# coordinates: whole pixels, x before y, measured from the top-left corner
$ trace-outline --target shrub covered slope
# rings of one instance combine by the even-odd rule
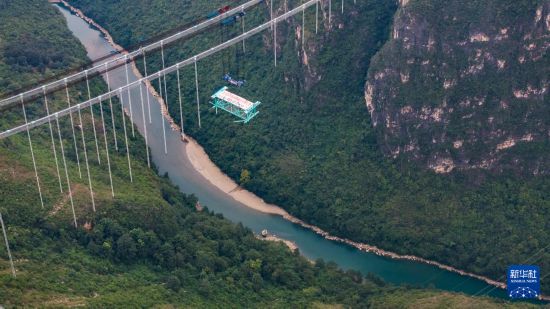
[[[301,15],[280,24],[277,33],[278,67],[273,67],[272,41],[270,31],[247,40],[247,52],[243,56],[239,45],[199,63],[202,103],[222,84],[221,75],[228,71],[248,80],[247,86],[235,91],[262,103],[259,117],[247,126],[232,123],[233,118],[225,114],[217,115],[202,104],[202,130],[198,128],[196,116],[190,111],[184,115],[187,132],[197,138],[218,165],[237,181],[243,169],[250,170],[251,179],[245,186],[268,201],[278,204],[297,216],[335,234],[404,254],[414,254],[500,280],[508,265],[523,262],[531,257],[544,269],[550,261],[550,253],[542,249],[550,244],[550,183],[548,177],[519,176],[509,171],[495,174],[482,170],[438,175],[401,156],[394,159],[384,155],[378,132],[373,128],[369,112],[365,105],[365,82],[371,59],[391,36],[392,18],[398,7],[391,1],[358,1],[356,6],[349,3],[343,16],[335,8],[332,25],[323,18],[318,36],[314,31],[314,8],[306,13],[306,46],[301,46]],[[116,40],[127,46],[136,45],[140,40],[198,18],[224,2],[192,4],[188,1],[167,2],[153,1],[136,7],[124,2],[74,0],[74,4],[106,26]],[[214,29],[205,35],[172,47],[167,52],[169,64],[214,45],[230,34],[237,35],[241,29],[239,24],[233,27]],[[195,101],[193,69],[183,69],[184,109],[191,111]],[[268,20],[269,9],[262,4],[247,16],[247,28]],[[175,76],[169,76],[168,93],[171,114],[179,121]],[[276,15],[298,5],[301,1],[275,1]],[[325,6],[319,16],[329,15]],[[502,10],[512,10],[514,6],[502,6]],[[542,286],[548,294],[548,285],[545,280]],[[474,2],[481,8],[486,2]],[[429,92],[418,90],[418,96]]]

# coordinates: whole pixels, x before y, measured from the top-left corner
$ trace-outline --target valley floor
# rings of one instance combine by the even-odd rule
[[[433,261],[425,259],[412,255],[402,255],[381,249],[375,246],[346,239],[330,235],[329,233],[316,226],[311,225],[291,215],[285,210],[277,205],[266,203],[263,199],[251,192],[241,187],[231,178],[226,174],[214,163],[201,145],[190,136],[186,135],[187,142],[185,145],[185,155],[195,170],[213,185],[243,205],[247,207],[263,213],[278,215],[283,217],[289,221],[311,230],[329,240],[345,243],[362,251],[372,252],[378,255],[396,259],[409,260],[433,265],[442,269],[481,280],[491,285],[502,288],[506,287],[503,283],[472,273]],[[110,44],[120,52],[125,52],[122,46],[116,43],[109,32],[103,27],[91,18],[87,16],[80,10],[63,1],[63,4],[85,21],[95,27],[104,34]],[[172,130],[179,131],[180,129],[168,112],[164,101],[151,84],[149,84],[148,90],[154,94],[157,99],[157,103],[160,104],[165,118],[171,124]],[[292,251],[297,247],[295,244],[287,240],[281,239]],[[142,78],[142,75],[137,67],[133,66],[133,73]]]
[[[192,164],[195,170],[201,174],[206,179],[215,186],[232,197],[239,202],[248,207],[261,212],[271,214],[280,215],[284,217],[290,216],[285,210],[278,206],[267,203],[262,199],[248,190],[242,188],[232,179],[229,176],[222,172],[220,168],[213,163],[208,155],[204,150],[202,146],[197,143],[194,139],[187,137],[189,141],[185,148],[187,157]]]

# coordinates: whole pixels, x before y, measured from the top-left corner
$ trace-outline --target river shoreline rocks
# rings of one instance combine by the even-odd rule
[[[453,267],[412,255],[402,255],[384,250],[372,245],[361,243],[331,235],[327,232],[318,227],[309,224],[291,215],[283,209],[275,205],[265,203],[263,199],[244,189],[235,192],[231,192],[235,186],[235,182],[220,170],[210,159],[202,147],[192,138],[185,136],[186,149],[187,157],[195,169],[199,173],[214,185],[233,197],[236,200],[246,206],[261,212],[278,215],[291,222],[299,225],[312,231],[328,240],[344,243],[359,250],[371,253],[388,258],[406,260],[432,265],[444,270],[456,273],[483,281],[488,284],[499,288],[506,289],[506,284],[489,278],[460,270]],[[125,54],[129,53],[123,47],[115,43],[112,37],[105,29],[90,18],[84,15],[82,11],[72,6],[64,0],[48,0],[52,3],[60,3],[72,12],[102,33],[111,46],[120,53]],[[165,118],[170,124],[173,131],[182,131],[169,114],[166,104],[156,91],[148,79],[145,83],[148,89],[156,98],[161,107],[161,111]],[[269,235],[265,237],[257,235],[258,239],[264,239],[270,241],[281,241],[293,251],[300,248],[294,242],[280,238],[274,235]],[[143,77],[137,68],[134,62],[131,63],[132,70],[139,78]],[[549,296],[541,296],[541,300],[550,300]]]
[[[268,234],[266,235],[256,235],[256,238],[262,240],[267,241],[280,242],[287,246],[293,252],[299,249],[296,243],[292,241],[281,238],[273,234]]]
[[[419,262],[435,266],[442,269],[460,274],[460,275],[472,277],[485,282],[488,284],[504,289],[506,288],[506,284],[478,275],[470,273],[433,261],[412,255],[400,255],[396,253],[383,250],[375,246],[357,242],[351,240],[333,236],[318,227],[308,224],[299,219],[289,215],[284,218],[289,221],[311,230],[317,234],[329,240],[344,243],[365,252],[373,253],[377,255],[394,259],[399,259]]]

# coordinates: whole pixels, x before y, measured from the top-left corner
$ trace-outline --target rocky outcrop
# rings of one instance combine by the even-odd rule
[[[400,1],[401,6],[395,17],[391,39],[373,59],[365,87],[365,101],[385,153],[391,157],[405,156],[420,163],[438,173],[447,173],[454,170],[487,169],[498,172],[510,169],[520,173],[537,174],[550,174],[550,105],[547,98],[550,61],[547,53],[550,46],[550,2],[541,0],[527,3],[508,0],[473,1],[466,3],[462,1],[411,1]]]

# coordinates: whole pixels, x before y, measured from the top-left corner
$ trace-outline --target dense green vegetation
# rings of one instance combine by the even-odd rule
[[[83,162],[81,167],[84,177],[79,177],[68,119],[62,119],[61,125],[79,228],[73,228],[67,183],[63,180],[64,193],[60,194],[47,126],[31,132],[46,207],[40,207],[26,136],[22,134],[0,142],[0,209],[8,226],[8,233],[17,271],[17,279],[12,278],[3,241],[0,247],[0,305],[8,307],[76,306],[113,307],[147,307],[166,304],[206,307],[267,307],[300,307],[325,304],[366,305],[370,295],[393,289],[384,287],[380,280],[366,280],[355,272],[342,273],[334,264],[312,263],[281,245],[257,240],[249,230],[210,213],[194,211],[195,197],[182,195],[178,189],[146,167],[142,140],[139,136],[130,139],[134,177],[134,184],[129,183],[125,153],[110,146],[116,197],[111,196],[105,162],[100,167],[96,162],[90,127],[90,114],[87,110],[83,115],[97,210],[93,214]],[[62,16],[45,1],[15,1],[3,7],[2,15],[12,17],[9,27],[2,22],[0,37],[7,48],[18,45],[19,35],[7,40],[6,32],[17,33],[18,29],[37,28],[37,39],[47,38],[50,49],[61,55],[62,68],[50,69],[51,61],[41,62],[28,55],[24,75],[9,76],[9,70],[18,71],[23,62],[10,62],[10,57],[1,58],[2,67],[10,68],[0,74],[7,84],[0,92],[4,93],[26,82],[26,76],[38,79],[54,73],[85,58],[84,50],[64,26]],[[6,111],[1,122],[3,127],[20,121],[19,110]],[[44,114],[42,99],[36,104],[27,105],[29,118]],[[55,110],[65,105],[62,92],[49,97],[50,106]],[[85,90],[78,88],[70,92],[74,100],[81,100]],[[105,86],[97,79],[92,81],[92,89],[96,91]],[[78,133],[77,143],[81,160],[83,155]],[[105,108],[107,124],[111,121],[109,110]],[[49,53],[36,47],[36,55]],[[56,140],[57,153],[61,156],[61,149]],[[101,155],[104,161],[107,153],[102,149]],[[120,111],[114,114],[120,123]],[[112,132],[107,130],[111,144]]]
[[[550,253],[544,250],[550,243],[550,181],[548,177],[521,178],[513,174],[464,173],[456,172],[449,175],[437,175],[423,170],[401,158],[390,160],[384,157],[364,102],[364,84],[370,60],[388,38],[393,14],[396,8],[393,2],[359,1],[357,6],[347,5],[345,17],[333,11],[335,21],[330,32],[323,26],[318,36],[314,34],[314,10],[307,11],[306,37],[308,65],[304,66],[296,56],[300,45],[294,34],[301,17],[278,26],[279,65],[274,69],[270,32],[247,40],[247,52],[237,64],[238,47],[233,48],[199,64],[202,103],[222,83],[220,79],[224,71],[239,72],[249,83],[238,92],[252,99],[263,101],[259,116],[249,125],[234,124],[227,114],[216,114],[202,105],[202,129],[198,128],[195,115],[185,112],[186,131],[197,138],[217,164],[234,179],[238,180],[244,168],[250,172],[250,180],[245,186],[267,200],[283,207],[293,214],[334,234],[379,246],[399,253],[414,254],[497,279],[503,280],[507,265],[525,262],[538,264],[544,269],[550,267]],[[224,1],[196,4],[189,1],[151,1],[135,7],[128,2],[76,0],[72,2],[108,29],[117,41],[126,46],[136,45],[141,38],[146,38],[202,16]],[[210,34],[167,50],[169,64],[220,41],[220,30],[214,29]],[[194,110],[194,81],[191,68],[183,69],[185,110]],[[175,76],[169,76],[170,112],[179,121]],[[247,25],[251,27],[266,19],[269,10],[262,6],[247,16]],[[547,276],[542,285],[546,294],[550,291]],[[530,151],[518,145],[516,151],[523,155]],[[184,18],[174,19],[170,17],[184,13]],[[282,7],[282,1],[275,1],[275,7]],[[237,34],[239,26],[229,30]],[[290,7],[300,1],[290,1]]]
[[[218,215],[194,211],[195,197],[182,195],[167,179],[156,176],[154,170],[146,169],[142,138],[130,138],[134,183],[129,183],[125,152],[112,147],[112,131],[107,128],[116,195],[112,199],[105,165],[106,152],[101,149],[102,165],[97,164],[91,135],[90,111],[83,111],[83,117],[97,212],[92,212],[85,167],[82,161],[83,178],[79,177],[69,119],[60,120],[61,130],[79,227],[73,228],[67,183],[63,177],[63,193],[59,192],[55,163],[52,154],[48,126],[32,130],[31,134],[44,196],[45,208],[40,207],[26,135],[22,134],[0,141],[0,210],[8,226],[8,234],[17,272],[17,279],[11,277],[5,247],[0,244],[0,306],[7,307],[151,307],[161,305],[203,307],[322,307],[326,305],[368,307],[372,296],[377,295],[372,305],[378,306],[397,297],[410,289],[389,287],[378,279],[371,277],[365,278],[353,271],[342,273],[334,264],[321,261],[312,263],[294,253],[290,253],[283,245],[259,241],[244,226],[232,224]],[[1,94],[59,72],[69,66],[81,64],[86,54],[64,25],[62,16],[44,1],[21,1],[0,2],[2,21],[0,25],[0,66]],[[19,109],[2,112],[1,128],[22,121]],[[34,104],[27,104],[27,111],[31,120],[44,114],[43,101],[39,100]],[[64,92],[49,96],[50,109],[57,110],[65,106]],[[25,32],[34,29],[35,39],[47,45],[25,45],[20,29]],[[23,57],[11,57],[20,43],[33,49]],[[78,87],[70,92],[75,103],[86,96],[86,90]],[[100,80],[94,79],[91,84],[93,93],[105,87]],[[121,134],[121,112],[116,110],[117,134]],[[94,111],[101,138],[103,133],[97,106]],[[481,301],[499,305],[504,302],[470,298],[473,302]],[[82,160],[81,135],[77,134],[77,146]],[[104,105],[107,124],[111,121],[109,109]],[[56,60],[47,60],[52,51],[59,56]],[[56,138],[56,150],[61,160],[61,148]]]
[[[497,309],[514,307],[513,305],[500,303],[496,304],[489,301],[478,301],[472,302],[472,300],[462,295],[455,295],[443,293],[436,294],[430,291],[413,291],[409,292],[402,292],[393,294],[391,298],[385,297],[378,298],[374,297],[370,304],[374,307],[397,308],[467,308],[490,309]],[[536,308],[536,305],[530,305],[524,304],[525,308]]]
[[[62,51],[59,46],[68,45],[74,41],[65,25],[52,22],[46,27],[36,27],[34,22],[17,22],[21,19],[28,20],[27,14],[29,10],[39,11],[44,5],[36,1],[31,1],[24,6],[20,6],[3,0],[0,4],[0,31],[3,35],[0,41],[0,93],[6,93],[34,83],[37,79],[52,75],[54,70],[81,63],[84,55],[82,50],[70,49],[66,48]],[[52,10],[44,10],[40,18],[56,20],[59,14]],[[50,38],[53,33],[63,33],[66,35]]]
[[[61,120],[61,128],[79,225],[78,229],[73,228],[67,185],[64,181],[64,194],[59,192],[48,127],[32,130],[31,134],[44,195],[45,209],[40,208],[26,136],[22,134],[0,142],[0,209],[8,226],[8,234],[17,269],[17,280],[11,277],[5,248],[0,245],[0,305],[7,307],[53,307],[76,306],[109,307],[149,307],[163,305],[203,307],[323,307],[327,305],[360,307],[415,304],[431,306],[433,294],[443,304],[451,303],[458,307],[468,307],[472,304],[502,306],[505,302],[436,292],[426,292],[386,286],[376,278],[364,278],[355,272],[342,273],[334,264],[321,262],[311,263],[296,254],[292,254],[282,245],[258,241],[245,227],[230,223],[219,216],[194,210],[196,198],[182,195],[167,179],[156,176],[153,170],[146,169],[142,138],[130,138],[134,183],[129,184],[125,151],[110,148],[116,196],[112,199],[105,164],[98,165],[90,135],[91,118],[88,110],[83,116],[97,211],[92,212],[83,163],[83,178],[78,175],[68,118]],[[6,68],[0,75],[6,86],[0,89],[0,94],[58,72],[85,59],[85,53],[63,24],[63,18],[44,1],[20,1],[0,2],[2,17],[10,17],[8,25],[0,22],[0,66]],[[19,28],[37,30],[36,38],[48,37],[48,50],[53,50],[61,57],[56,60],[46,60],[49,53],[38,48],[23,62],[10,62],[4,52],[4,46],[17,45]],[[16,110],[2,113],[1,128],[21,120],[20,112]],[[44,114],[42,99],[27,106],[30,119]],[[48,98],[53,111],[65,106],[64,95],[62,91]],[[86,96],[85,90],[79,87],[70,92],[75,102]],[[93,92],[106,87],[96,78],[91,84]],[[121,134],[121,113],[117,110],[117,132]],[[83,157],[80,137],[77,133],[78,154]],[[110,122],[110,112],[105,105],[106,123]],[[10,74],[20,68],[25,74]],[[61,157],[61,149],[56,141],[57,154]],[[113,132],[107,129],[110,144]],[[101,149],[101,155],[104,161],[107,153]],[[97,106],[94,112],[97,118],[100,110]],[[7,41],[8,33],[13,33],[13,38]],[[465,298],[461,303],[456,303],[456,298]]]

